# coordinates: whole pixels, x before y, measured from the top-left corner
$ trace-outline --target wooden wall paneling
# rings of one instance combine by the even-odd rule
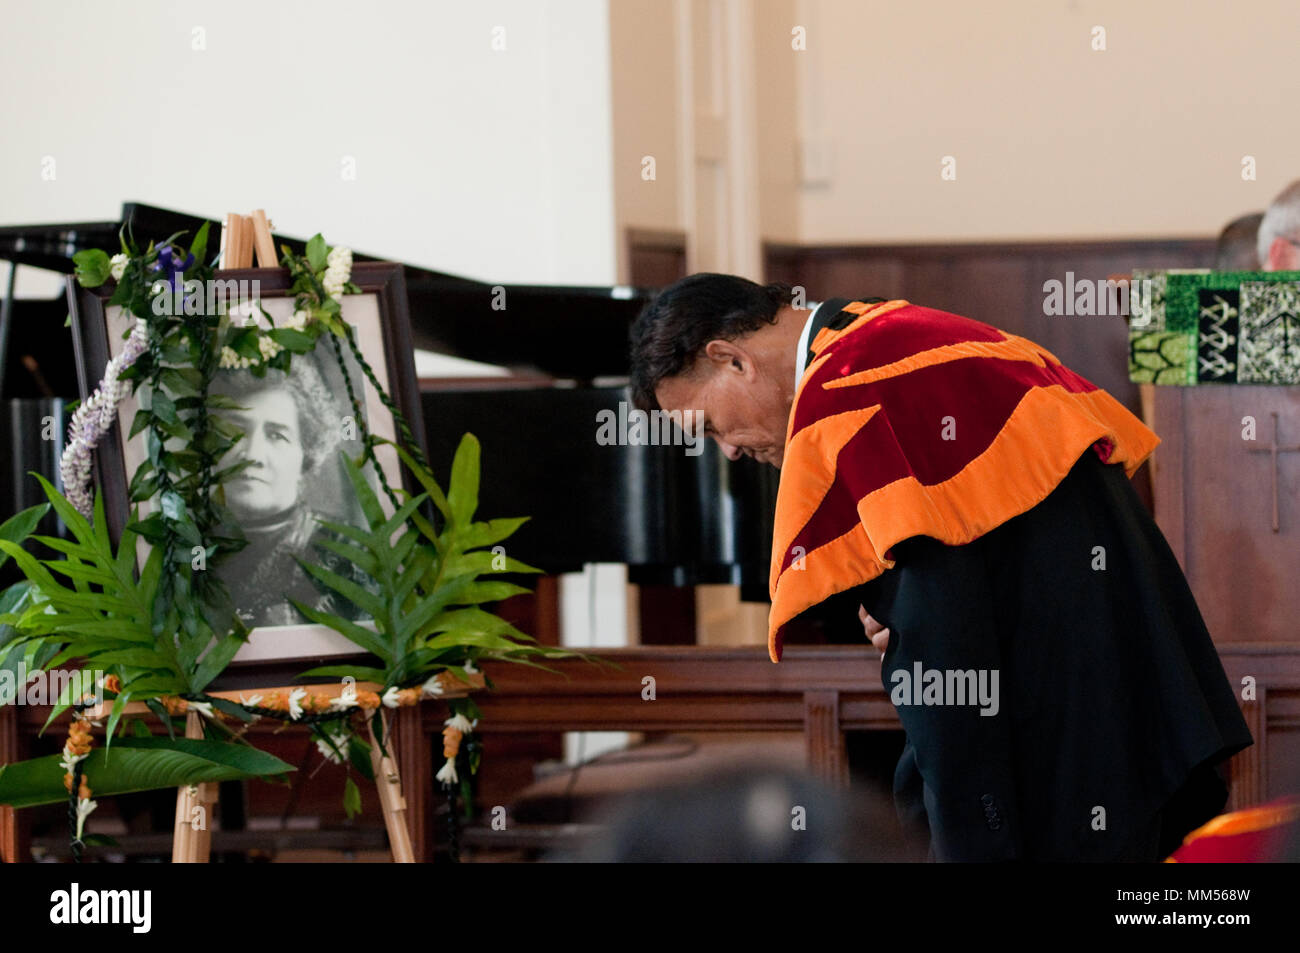
[[[14,863],[29,860],[29,831],[23,815],[11,807],[0,806],[0,862]],[[0,709],[0,765],[22,760],[26,755],[16,707],[9,705]]]
[[[1140,409],[1136,385],[1127,378],[1127,324],[1123,315],[1074,314],[1076,299],[1070,292],[1086,281],[1093,289],[1115,271],[1126,271],[1127,267],[1092,251],[1057,250],[1036,259],[1029,279],[1031,303],[1027,309],[1025,329],[1019,333],[1044,346],[1064,363],[1110,393],[1136,414]],[[1046,314],[1047,282],[1061,283],[1066,314]]]
[[[1273,679],[1267,695],[1264,716],[1267,728],[1267,739],[1264,786],[1267,799],[1300,795],[1300,685],[1280,686]]]
[[[953,260],[924,257],[919,257],[905,263],[902,272],[902,287],[897,293],[883,294],[884,297],[903,297],[915,303],[947,311],[960,312],[959,300],[960,294],[953,279]]]
[[[1235,642],[1219,645],[1219,652],[1226,672],[1256,743],[1233,758],[1231,765],[1232,789],[1227,810],[1235,810],[1284,796],[1300,794],[1300,643]],[[1246,679],[1251,679],[1255,696],[1253,700],[1242,700]]]
[[[631,285],[641,288],[660,288],[672,283],[687,274],[687,240],[685,232],[628,228],[625,232],[626,257],[628,264],[628,280]]]
[[[1025,261],[993,257],[973,256],[969,258],[954,260],[949,267],[950,283],[942,309],[967,316],[1017,334],[1026,334],[1026,317],[1038,303],[1031,291],[1031,264]],[[910,275],[908,292],[918,303],[927,304],[925,284],[911,280]]]
[[[1230,789],[1229,800],[1226,810],[1237,810],[1267,801],[1269,736],[1267,713],[1269,685],[1263,684],[1258,686],[1255,700],[1242,703],[1243,714],[1255,743],[1232,759],[1230,766]],[[1237,689],[1240,698],[1240,685],[1238,681]]]

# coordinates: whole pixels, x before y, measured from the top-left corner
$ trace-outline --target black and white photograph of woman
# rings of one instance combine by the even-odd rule
[[[289,374],[272,368],[258,379],[236,355],[222,356],[223,368],[216,373],[211,392],[228,397],[232,407],[217,412],[243,436],[219,464],[222,469],[247,459],[249,464],[241,474],[222,483],[223,502],[248,544],[210,566],[229,590],[237,614],[254,633],[235,658],[239,661],[319,657],[350,652],[352,643],[329,628],[309,621],[290,600],[354,621],[368,622],[368,614],[311,578],[300,566],[299,559],[329,569],[369,589],[374,584],[350,562],[315,544],[331,535],[319,521],[365,525],[340,454],[356,458],[363,452],[362,435],[367,431],[388,441],[395,437],[393,420],[347,347],[342,351],[353,393],[362,403],[363,415],[357,418],[332,346],[323,340],[311,354],[294,354]],[[353,327],[358,347],[383,388],[389,381],[379,301],[372,293],[345,297],[344,318]],[[277,327],[293,329],[299,319],[292,298],[275,294],[232,304],[231,321],[263,323],[267,318]],[[117,306],[104,313],[110,355],[119,353],[132,320]],[[121,452],[129,473],[147,456],[143,433],[121,441]],[[400,471],[392,447],[380,446],[375,453],[391,485],[400,483]],[[118,406],[118,433],[128,435],[137,404],[130,395]],[[366,475],[376,493],[380,484],[369,466]],[[141,517],[157,504],[156,498],[141,506]]]
[[[307,355],[294,355],[290,374],[271,368],[263,379],[239,370],[219,373],[213,391],[228,396],[242,408],[223,411],[223,416],[244,434],[221,463],[223,468],[247,460],[249,466],[223,484],[225,503],[248,541],[244,549],[228,557],[217,569],[230,591],[240,616],[251,627],[299,625],[307,622],[291,600],[353,620],[365,615],[346,599],[318,584],[302,568],[298,560],[315,563],[367,584],[350,563],[313,544],[327,532],[318,520],[365,525],[341,463],[340,450],[355,458],[362,451],[358,423],[347,399],[342,374],[327,346]],[[361,387],[360,375],[354,373],[354,388]]]

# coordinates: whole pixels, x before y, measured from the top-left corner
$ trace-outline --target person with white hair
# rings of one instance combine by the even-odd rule
[[[1295,180],[1275,198],[1266,211],[1259,227],[1257,239],[1257,249],[1260,268],[1264,271],[1279,271],[1300,270],[1300,180]]]
[[[1218,272],[1235,271],[1256,271],[1259,267],[1259,261],[1257,247],[1260,223],[1264,217],[1262,211],[1239,216],[1225,226],[1217,239],[1214,264],[1214,270]]]

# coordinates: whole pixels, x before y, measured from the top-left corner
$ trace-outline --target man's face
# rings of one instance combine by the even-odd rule
[[[248,409],[224,411],[225,416],[246,434],[232,449],[222,466],[248,459],[252,463],[234,478],[224,483],[227,504],[238,519],[252,521],[268,518],[286,510],[296,503],[304,457],[297,408],[288,391],[277,387],[236,399]]]
[[[1263,264],[1263,270],[1268,272],[1300,269],[1300,241],[1288,238],[1278,237],[1273,240],[1267,260]]]
[[[698,431],[715,439],[725,456],[734,461],[744,455],[780,468],[783,458],[785,436],[790,412],[790,398],[775,382],[743,357],[714,360],[702,355],[690,372],[661,380],[655,391],[660,408],[667,411],[693,409]]]

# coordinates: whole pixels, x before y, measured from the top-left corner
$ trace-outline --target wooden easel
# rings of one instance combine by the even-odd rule
[[[374,734],[372,718],[367,717],[367,731],[375,780],[395,863],[414,863],[414,856],[400,776],[393,754],[393,741],[389,730],[387,713],[381,708],[385,744],[383,753]],[[178,787],[173,846],[173,863],[207,863],[210,858],[211,839],[210,820],[216,800],[216,785],[211,783]],[[294,686],[266,689],[212,692],[211,696],[239,703],[241,695],[281,693],[286,696],[300,688],[307,688],[314,695],[338,698],[345,689],[341,683],[319,686]],[[485,684],[481,674],[471,675],[469,685],[448,674],[439,675],[440,692],[424,696],[424,700],[438,700],[463,697]],[[187,714],[185,737],[195,739],[203,738],[202,715],[191,709]],[[86,713],[93,721],[105,718],[112,712],[112,704],[107,701]],[[149,715],[151,710],[142,702],[129,702],[124,709],[124,715]],[[383,687],[372,683],[358,683],[348,688],[357,692],[379,692]]]
[[[374,776],[395,863],[413,863],[414,857],[398,766],[393,756],[388,715],[380,708],[385,745],[382,751],[375,734],[373,720],[366,718]],[[178,788],[173,843],[173,863],[207,863],[210,857],[211,838],[209,820],[216,801],[216,786],[210,782]],[[263,209],[255,209],[250,215],[228,212],[223,223],[220,246],[220,268],[225,269],[252,268],[255,254],[258,268],[279,267],[269,221]],[[428,697],[437,699],[465,697],[471,689],[483,686],[482,675],[472,677],[470,686],[452,677],[440,678],[442,692]],[[203,738],[202,715],[192,710],[187,713],[186,738]],[[312,694],[338,697],[343,689],[342,685],[312,686]],[[128,703],[126,714],[146,714],[150,710],[142,703]],[[242,692],[213,692],[213,696],[238,702]],[[273,689],[259,689],[259,693],[281,693],[287,696],[300,685]],[[382,686],[359,682],[355,691],[378,691]]]
[[[274,268],[279,266],[268,218],[263,209],[256,209],[248,216],[228,212],[223,223],[220,247],[220,265],[222,269],[252,268],[256,252],[257,267]]]

